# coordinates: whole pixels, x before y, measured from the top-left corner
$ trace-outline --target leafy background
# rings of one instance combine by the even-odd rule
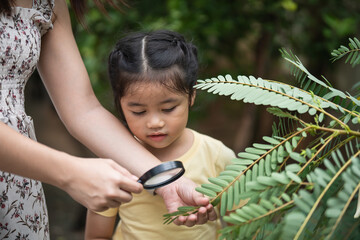
[[[111,8],[107,12],[108,16],[101,12],[89,1],[89,10],[86,16],[87,30],[78,23],[72,13],[73,29],[79,48],[88,71],[96,94],[105,107],[113,111],[112,100],[106,73],[107,56],[117,39],[128,32],[141,30],[168,29],[180,32],[198,46],[201,67],[199,77],[201,79],[227,73],[234,75],[249,75],[296,84],[281,59],[279,48],[285,47],[296,53],[312,74],[319,78],[323,73],[335,88],[348,91],[360,76],[360,70],[347,65],[340,61],[330,65],[330,52],[350,37],[359,36],[360,4],[358,0],[314,0],[304,1],[282,0],[230,0],[226,1],[204,0],[184,0],[152,1],[138,0],[128,1],[129,7],[123,6],[120,12]],[[251,142],[261,142],[261,136],[270,135],[273,118],[263,107],[231,101],[226,98],[199,91],[195,105],[192,110],[189,123],[190,127],[219,139],[237,152],[243,151]],[[90,152],[67,134],[66,130],[59,121],[41,82],[36,74],[27,86],[27,112],[34,117],[38,140],[52,147],[80,156],[93,156]],[[52,239],[82,239],[82,232],[84,224],[84,209],[62,192],[47,185],[46,192],[49,209]]]

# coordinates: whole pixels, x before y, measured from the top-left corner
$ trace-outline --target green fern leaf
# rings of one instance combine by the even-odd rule
[[[207,196],[211,197],[215,197],[217,196],[216,192],[206,188],[196,187],[195,190]]]
[[[243,165],[247,166],[253,163],[253,160],[245,159],[233,159],[232,161],[234,164]]]
[[[345,62],[348,63],[348,62],[353,66],[354,66],[360,63],[360,56],[358,53],[360,52],[360,48],[359,41],[357,38],[352,38],[354,39],[349,38],[349,42],[348,44],[350,48],[350,49],[342,45],[337,49],[333,50],[331,54],[333,56],[332,60],[334,61],[338,60],[343,57],[347,55],[349,55],[348,56]]]
[[[259,191],[266,189],[267,187],[267,186],[260,183],[256,181],[248,181],[250,182],[246,182],[246,185],[245,183],[247,191],[256,190],[261,190]]]
[[[220,192],[224,189],[223,188],[219,186],[214,184],[205,183],[200,186],[203,188],[205,188],[215,192]]]
[[[296,120],[299,119],[295,116],[294,116],[287,112],[285,112],[278,108],[270,107],[272,108],[267,108],[267,111],[272,114],[279,117],[284,117],[294,119]],[[305,104],[304,106],[306,106]]]
[[[281,143],[277,140],[273,138],[266,136],[264,136],[263,139],[264,140],[269,143],[272,144],[277,145]]]
[[[295,235],[300,227],[302,222],[304,222],[306,218],[306,216],[303,212],[297,211],[293,211],[291,212],[285,216],[284,221],[285,223],[282,229],[283,229],[282,235],[281,239],[293,239]]]
[[[271,145],[266,144],[262,144],[254,143],[253,146],[258,149],[263,149],[268,150],[273,148],[273,146]]]
[[[252,154],[259,155],[261,155],[267,152],[268,151],[266,151],[262,149],[250,147],[249,147],[245,149],[245,152]]]
[[[290,152],[290,154],[289,154],[292,159],[300,163],[306,163],[306,161],[305,156],[304,158],[301,154],[294,152]]]
[[[261,156],[245,152],[240,152],[239,154],[238,152],[238,157],[246,159],[255,160],[259,158]]]
[[[275,208],[273,204],[269,201],[265,199],[261,199],[260,201],[260,205],[269,210],[274,210]]]
[[[234,186],[234,205],[237,206],[240,202],[241,198],[240,200],[240,182],[238,181],[236,181],[233,186]]]
[[[221,176],[220,174],[217,178],[225,181],[229,183],[233,181],[234,180],[234,176],[222,174]]]
[[[280,183],[285,185],[289,183],[290,181],[290,179],[286,176],[284,172],[281,173],[273,172],[271,175],[272,178],[276,181]]]
[[[233,186],[230,186],[227,190],[227,195],[228,193],[227,200],[227,209],[228,211],[232,210],[232,208],[234,204],[234,190]]]
[[[264,185],[270,186],[274,186],[273,187],[278,185],[279,184],[278,181],[277,181],[270,177],[266,176],[258,176],[257,179],[258,182]]]
[[[299,172],[301,169],[301,167],[297,164],[290,164],[286,166],[285,169],[287,171],[295,172]]]
[[[296,194],[293,199],[297,207],[303,211],[305,213],[309,213],[311,209],[311,205],[307,204],[306,200],[305,202],[302,198],[299,198]]]
[[[244,211],[244,206],[243,208],[237,209],[235,210],[236,214],[243,218],[247,220],[252,220],[250,219],[255,218],[253,216],[248,213]]]
[[[221,216],[225,216],[227,208],[227,192],[225,192],[221,195],[220,214]]]
[[[287,177],[288,177],[295,182],[301,184],[302,181],[301,178],[292,172],[290,171],[286,171],[286,173]]]
[[[236,164],[230,164],[232,165],[227,165],[225,168],[225,170],[233,171],[238,172],[240,172],[248,168],[246,166],[248,165]]]
[[[208,182],[210,182],[221,187],[226,187],[228,186],[228,182],[224,180],[218,178],[212,177],[207,179],[210,181]]]
[[[232,214],[229,215],[231,216],[223,216],[223,220],[226,222],[237,225],[241,223],[243,222],[238,220],[239,219],[244,219],[242,218],[241,217],[237,215],[232,213]],[[223,238],[221,239],[225,239],[227,238]],[[236,217],[233,216],[235,215]],[[245,219],[244,221],[246,221]]]
[[[271,165],[271,156],[269,155],[267,155],[265,159],[265,172],[267,176],[270,176],[272,172]]]
[[[241,171],[226,170],[222,172],[218,175],[221,176],[229,176],[234,178],[239,176],[239,175]],[[239,166],[237,165],[229,165],[232,166]]]

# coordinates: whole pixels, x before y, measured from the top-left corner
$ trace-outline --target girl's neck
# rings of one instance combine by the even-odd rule
[[[186,128],[183,132],[181,136],[175,141],[172,144],[165,148],[153,148],[149,146],[145,146],[148,151],[149,151],[160,160],[163,162],[167,161],[171,161],[179,158],[185,154],[191,147],[193,145],[194,137],[193,133],[190,129]]]

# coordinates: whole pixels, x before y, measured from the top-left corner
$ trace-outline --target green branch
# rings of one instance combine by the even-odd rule
[[[356,117],[360,118],[360,115],[355,112],[349,110],[337,104],[336,105],[339,107],[344,111],[348,113],[349,114],[354,115],[352,116]],[[316,96],[323,101],[331,104],[335,104],[331,101],[321,97],[317,95]],[[291,85],[286,83],[282,83],[280,84],[286,85],[292,88],[294,88],[295,87]],[[262,79],[270,82],[278,83],[277,82],[277,81],[266,79]],[[308,93],[308,91],[306,91],[300,88],[298,88],[298,90],[304,92],[304,93]],[[353,100],[348,96],[346,96],[347,99],[351,101]]]
[[[320,195],[317,199],[309,213],[304,221],[302,225],[298,231],[294,239],[294,240],[298,240],[301,234],[304,230],[306,226],[316,209],[325,194],[329,189],[335,181],[341,174],[342,172],[346,170],[346,168],[350,165],[351,161],[351,159],[345,163],[339,170],[327,185]]]
[[[319,107],[317,107],[297,98],[291,96],[285,93],[264,87],[252,84],[244,83],[233,80],[234,81],[218,81],[215,83],[223,83],[236,84],[240,84],[246,86],[254,87],[269,91],[269,92],[273,92],[283,96],[285,96],[296,101],[315,109],[319,112],[320,112],[326,115],[335,121],[339,124],[345,129],[349,129],[348,125],[347,125],[331,114]],[[289,85],[291,88],[295,88],[293,86]],[[271,82],[275,82],[277,81],[273,81]],[[268,81],[270,80],[265,80]]]
[[[348,135],[352,135],[358,137],[360,137],[360,132],[351,130],[350,129],[346,130],[333,129],[331,128],[321,127],[317,125],[309,124],[306,125],[314,129],[323,131],[328,132],[332,132],[337,134]]]
[[[341,212],[341,213],[333,227],[331,232],[330,233],[327,238],[330,239],[335,230],[340,222],[345,213],[349,206],[351,202],[355,196],[357,192],[360,188],[360,183],[359,183],[350,196],[343,209]]]
[[[305,131],[306,131],[311,128],[309,127],[307,127],[293,134],[268,151],[262,155],[251,164],[243,171],[236,177],[235,176],[234,180],[229,183],[222,191],[217,194],[217,196],[212,199],[211,199],[210,203],[212,203],[226,191],[231,186],[246,172],[250,169],[262,159],[267,155],[271,153],[272,151],[276,149],[283,144],[288,141],[292,138],[300,134]]]

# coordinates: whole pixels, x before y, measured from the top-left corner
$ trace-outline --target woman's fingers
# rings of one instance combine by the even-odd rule
[[[69,166],[70,171],[67,180],[64,184],[63,189],[77,201],[92,211],[103,211],[108,208],[117,207],[123,202],[128,202],[132,200],[132,193],[140,193],[143,188],[141,184],[136,181],[136,177],[113,161],[108,159],[87,159],[77,158],[76,161],[71,161],[71,166]]]
[[[118,184],[119,188],[125,191],[135,193],[140,193],[143,189],[142,185],[136,181],[139,179],[134,175],[132,175],[129,171],[117,164],[118,163],[113,162],[112,165],[116,171],[120,173],[120,178]]]

